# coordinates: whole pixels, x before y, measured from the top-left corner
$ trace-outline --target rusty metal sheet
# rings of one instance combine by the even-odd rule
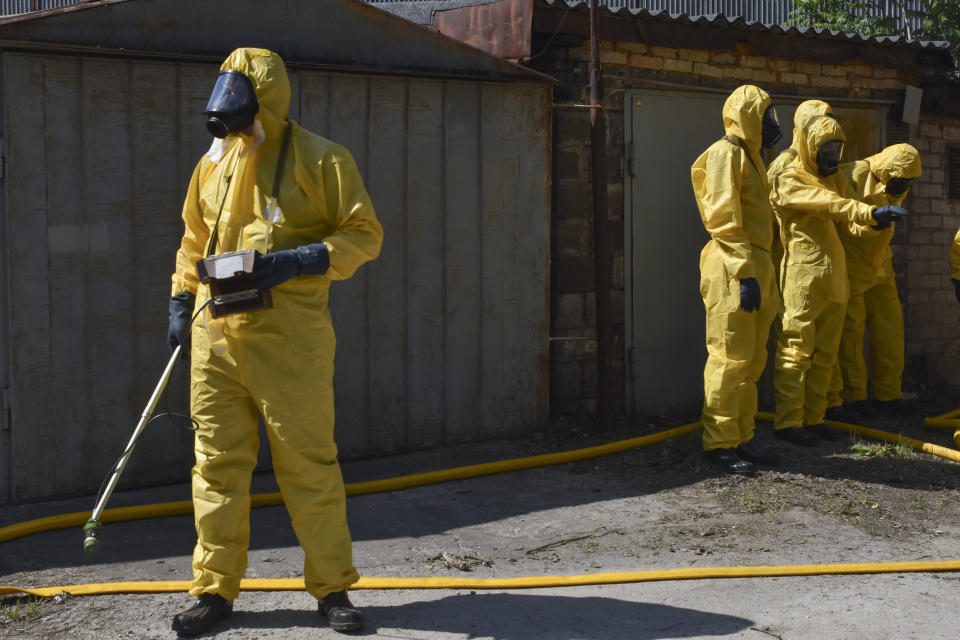
[[[470,6],[434,12],[432,27],[448,36],[466,43],[499,57],[514,60],[524,59],[530,56],[533,12],[533,0],[499,0],[501,1],[477,6]]]

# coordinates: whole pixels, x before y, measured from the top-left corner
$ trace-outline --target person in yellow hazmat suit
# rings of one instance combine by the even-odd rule
[[[832,108],[828,103],[818,99],[811,99],[803,102],[798,105],[794,113],[794,124],[791,145],[783,151],[768,165],[767,172],[768,177],[777,175],[791,163],[799,155],[800,139],[803,126],[809,118],[820,115],[832,116]]]
[[[904,325],[902,308],[897,290],[890,245],[894,232],[894,225],[878,231],[857,225],[839,224],[838,231],[845,252],[849,286],[849,295],[840,346],[838,364],[841,376],[834,375],[834,386],[842,389],[843,409],[831,409],[828,414],[839,418],[872,415],[873,409],[868,400],[868,374],[863,352],[865,332],[869,326],[871,359],[869,380],[870,392],[878,407],[899,413],[909,412],[910,402],[904,399],[901,384],[904,361]],[[841,181],[853,197],[865,203],[878,206],[902,204],[912,181],[922,173],[919,151],[909,144],[895,144],[866,159],[841,165],[838,174],[846,179]],[[837,398],[830,398],[828,405],[835,406]]]
[[[839,346],[848,291],[845,255],[835,223],[851,223],[866,227],[887,228],[895,218],[908,214],[904,209],[890,205],[879,207],[838,195],[832,176],[838,171],[845,136],[839,123],[830,116],[814,116],[804,122],[799,135],[798,155],[787,167],[771,178],[770,201],[780,221],[784,250],[780,278],[782,302],[774,375],[776,401],[775,436],[798,445],[815,446],[820,436],[832,437],[832,433],[823,423],[827,398]]]
[[[778,174],[798,156],[800,135],[803,125],[811,116],[824,115],[832,116],[832,110],[829,104],[821,100],[811,99],[803,102],[798,105],[794,113],[794,124],[791,145],[770,162],[767,168],[768,182],[772,182],[772,177]],[[775,217],[774,237],[771,250],[775,271],[779,279],[779,271],[783,253],[782,242],[780,237],[779,222]]]
[[[700,254],[700,291],[705,305],[707,360],[704,370],[703,445],[705,458],[725,472],[742,475],[755,474],[757,464],[776,465],[778,460],[752,443],[758,402],[756,384],[766,364],[766,341],[779,304],[770,249],[773,236],[773,215],[768,199],[768,186],[760,149],[772,146],[781,135],[769,94],[755,86],[745,85],[735,89],[726,100],[722,112],[725,135],[699,156],[691,167],[692,186],[704,226],[711,238]]]
[[[359,578],[352,561],[352,545],[346,517],[344,488],[334,440],[333,380],[335,339],[328,304],[330,282],[349,278],[360,265],[379,256],[383,232],[353,159],[346,149],[306,130],[287,118],[292,89],[281,57],[265,49],[243,48],[233,51],[222,64],[205,112],[214,143],[194,169],[183,207],[184,232],[173,277],[168,340],[172,349],[186,342],[191,315],[210,298],[210,287],[198,278],[197,262],[207,256],[247,249],[258,250],[250,276],[258,289],[271,291],[272,306],[212,317],[210,306],[202,310],[189,334],[191,370],[191,412],[196,425],[193,499],[198,540],[193,557],[192,607],[174,617],[173,628],[181,636],[199,635],[230,615],[247,564],[251,475],[258,458],[258,419],[262,416],[270,442],[274,471],[296,534],[305,552],[304,579],[307,591],[319,600],[319,611],[337,632],[362,628],[363,614],[350,603],[345,590]]]

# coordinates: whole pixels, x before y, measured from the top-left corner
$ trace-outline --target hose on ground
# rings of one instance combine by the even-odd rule
[[[809,576],[832,575],[856,575],[894,573],[919,573],[960,571],[960,561],[878,563],[720,567],[706,567],[557,576],[538,576],[507,578],[422,577],[362,577],[349,588],[353,590],[470,589],[485,590],[506,590],[685,580]],[[191,583],[187,581],[141,581],[88,584],[27,589],[0,586],[0,596],[15,594],[31,595],[39,597],[54,597],[65,592],[73,596],[142,593],[160,593],[187,592]],[[303,578],[283,579],[242,579],[240,591],[304,591],[305,587]]]
[[[598,457],[654,444],[692,432],[700,428],[700,423],[693,423],[661,432],[581,449],[452,468],[386,479],[345,484],[346,496],[353,496],[394,491],[444,482],[552,465]],[[167,516],[188,515],[193,513],[192,501],[186,500],[151,505],[111,508],[103,511],[101,522],[108,523]],[[0,528],[0,542],[36,533],[83,525],[89,517],[89,512],[77,512],[46,517]],[[279,506],[283,502],[279,492],[252,494],[251,507]]]
[[[361,578],[351,589],[519,589],[675,580],[889,573],[960,571],[960,561],[725,567],[711,567],[576,575],[489,579],[446,577],[409,578]],[[588,448],[453,468],[381,480],[346,484],[347,496],[386,492],[450,481],[588,459],[650,445],[687,434],[700,428],[700,423],[692,423],[674,429]],[[25,589],[0,585],[0,596],[18,594],[51,597],[65,592],[74,595],[101,595],[105,594],[183,592],[189,589],[187,581],[147,581],[106,583]],[[826,420],[828,426],[870,438],[911,447],[916,450],[960,463],[960,452],[904,436],[858,425]],[[193,513],[191,500],[108,509],[103,512],[102,522],[114,522]],[[0,542],[35,533],[82,525],[87,519],[86,511],[43,518],[0,528]],[[304,590],[303,579],[243,579],[240,590]],[[274,506],[283,503],[279,492],[251,495],[251,507]],[[926,419],[928,426],[946,426],[943,422],[960,419],[960,409],[944,415]],[[762,412],[756,417],[760,420],[773,421],[773,414]]]
[[[935,417],[928,417],[924,419],[925,426],[932,428],[950,428],[954,429],[953,439],[958,449],[960,449],[960,408]]]

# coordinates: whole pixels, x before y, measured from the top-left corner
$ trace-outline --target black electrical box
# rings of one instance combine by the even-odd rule
[[[200,280],[209,285],[212,300],[211,309],[214,318],[240,312],[272,307],[272,297],[269,289],[261,291],[256,286],[251,275],[258,252],[252,248],[210,256],[197,262],[197,269]]]

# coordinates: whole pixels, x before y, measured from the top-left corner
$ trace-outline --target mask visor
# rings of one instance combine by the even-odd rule
[[[235,113],[244,111],[257,104],[256,96],[251,81],[243,74],[236,71],[229,70],[220,72],[204,113]]]
[[[766,148],[774,146],[782,137],[782,132],[776,111],[773,105],[769,105],[765,111],[762,120],[762,146]]]
[[[817,155],[818,171],[821,176],[829,176],[838,171],[843,149],[843,140],[835,139],[827,142],[821,145]]]
[[[896,197],[904,195],[911,185],[912,179],[908,178],[892,178],[885,184],[885,192],[890,195]]]

